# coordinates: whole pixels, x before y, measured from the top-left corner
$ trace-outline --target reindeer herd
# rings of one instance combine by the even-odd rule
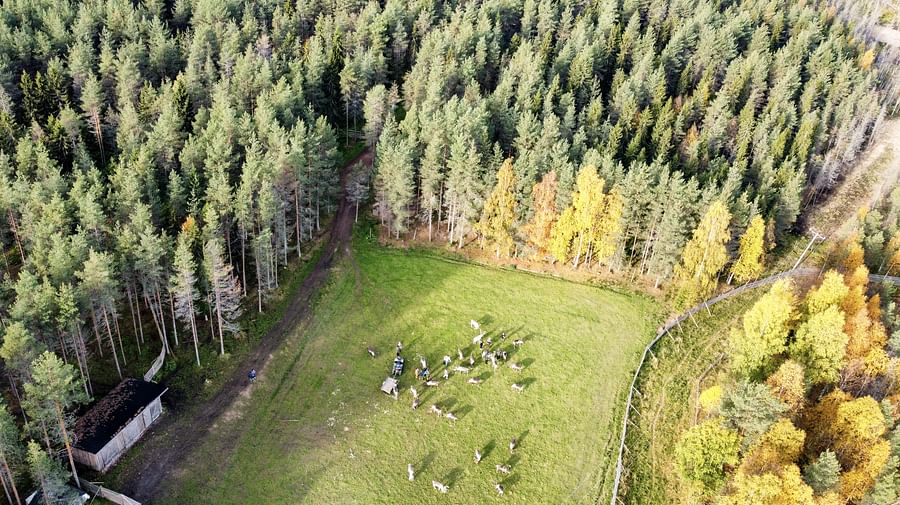
[[[507,333],[501,333],[496,343],[481,330],[481,325],[473,319],[470,323],[472,329],[479,332],[472,340],[473,349],[467,358],[461,348],[456,349],[456,365],[451,353],[444,355],[441,361],[443,368],[441,376],[444,382],[450,381],[451,371],[455,374],[468,375],[477,369],[475,355],[480,350],[480,361],[485,365],[489,364],[496,371],[504,363],[508,362],[512,349],[503,349],[500,344],[507,339]],[[421,368],[416,368],[415,373],[416,384],[421,384],[428,388],[440,387],[442,382],[430,377],[426,358],[419,357]],[[432,403],[428,409],[429,413],[453,423],[459,420],[459,416],[455,413],[437,403]],[[412,399],[411,408],[416,411],[422,403],[419,390],[412,385],[409,389]],[[505,464],[495,464],[497,475],[504,476],[510,475],[512,471],[512,459]],[[450,485],[432,479],[432,488],[443,495],[450,491]],[[501,482],[493,482],[493,490],[502,497],[507,491]],[[407,477],[410,482],[416,479],[416,468],[411,464],[407,464]],[[513,391],[521,394],[527,389],[523,383],[514,382],[510,386]],[[477,386],[485,381],[482,377],[468,377],[464,383]],[[519,362],[509,363],[510,368],[517,373],[525,369],[525,365]],[[483,454],[477,447],[474,451],[474,464],[480,464]],[[518,444],[517,438],[512,438],[509,442],[509,453],[513,454]],[[518,350],[525,344],[523,340],[517,339],[512,342],[513,349]],[[376,354],[370,346],[367,351],[373,358]],[[398,356],[403,347],[400,341],[397,345]],[[399,399],[396,388],[393,395],[394,399]]]

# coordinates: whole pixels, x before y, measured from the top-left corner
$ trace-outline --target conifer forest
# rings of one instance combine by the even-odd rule
[[[249,358],[261,341],[286,350],[271,333],[307,332],[299,321],[278,325],[299,288],[315,321],[343,275],[357,276],[357,296],[382,277],[378,254],[429,254],[551,272],[564,279],[602,281],[646,301],[634,302],[634,330],[653,320],[628,346],[608,401],[619,405],[654,325],[723,291],[789,268],[813,234],[836,239],[841,233],[810,227],[813,213],[850,181],[900,113],[900,47],[886,38],[899,29],[900,6],[881,0],[7,0],[0,5],[0,355],[0,477],[8,503],[22,505],[33,490],[43,503],[77,503],[82,481],[104,481],[78,461],[81,416],[122,381],[162,360],[149,376],[177,393],[162,398],[163,418],[193,415],[177,402],[211,385],[188,403],[199,409],[233,376],[243,380],[250,362],[268,388],[263,363]],[[888,503],[877,496],[900,496],[895,468],[888,494],[885,465],[898,467],[890,426],[877,426],[895,395],[891,370],[900,352],[900,323],[894,313],[895,292],[866,284],[867,274],[900,275],[900,193],[888,182],[878,201],[851,215],[837,252],[811,260],[830,272],[812,288],[799,280],[774,283],[720,339],[728,349],[725,369],[699,399],[704,416],[681,433],[670,457],[686,503]],[[526,469],[520,480],[484,480],[490,501],[504,495],[518,503],[582,503],[561,491],[530,488]],[[463,495],[465,477],[430,479],[420,468],[423,497],[447,492],[461,503],[486,503],[487,497]],[[380,347],[365,341],[367,319],[346,347],[361,350],[360,364],[393,355],[394,342],[413,338],[386,333]],[[596,439],[616,444],[623,411],[604,406]],[[628,503],[672,503],[629,482]],[[603,473],[590,500],[607,501],[611,477]],[[111,481],[131,493],[128,476],[138,452]],[[421,330],[459,336],[482,314],[473,313],[452,330]],[[322,270],[333,276],[310,289],[297,287]],[[313,487],[308,503],[343,501]],[[505,335],[516,323],[511,316],[488,329]],[[376,493],[369,502],[347,490],[344,503],[381,503]],[[458,359],[456,342],[432,356]],[[426,282],[433,273],[410,259],[423,276],[401,282]],[[603,465],[614,468],[616,447],[608,446]],[[346,209],[347,237],[336,239]],[[414,348],[406,359],[407,375],[415,368]],[[378,291],[356,307],[380,303]]]

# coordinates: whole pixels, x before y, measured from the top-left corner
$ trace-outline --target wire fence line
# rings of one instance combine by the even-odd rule
[[[649,354],[657,343],[674,328],[704,309],[709,310],[709,306],[713,305],[721,301],[738,295],[758,287],[769,285],[788,277],[817,275],[821,269],[810,267],[794,268],[774,274],[765,278],[750,282],[731,290],[724,292],[697,305],[663,324],[658,331],[654,339],[645,347],[633,377],[628,394],[623,415],[622,428],[610,505],[616,505],[620,500],[618,494],[622,479],[624,467],[624,456],[630,412],[634,408],[633,401],[638,379]],[[888,283],[900,286],[900,277],[883,275],[869,274],[869,282]]]
[[[656,335],[644,349],[633,376],[627,397],[623,417],[621,434],[610,505],[617,505],[624,467],[624,452],[626,448],[627,431],[630,420],[630,413],[633,408],[634,395],[640,375],[648,356],[657,343],[674,328],[704,309],[709,310],[709,307],[723,300],[739,295],[755,288],[772,284],[784,278],[799,276],[806,276],[818,274],[820,270],[818,268],[807,267],[803,268],[794,268],[753,281],[722,293],[702,302],[682,313],[678,316],[670,319],[659,328]],[[896,278],[896,283],[900,285],[900,278]]]

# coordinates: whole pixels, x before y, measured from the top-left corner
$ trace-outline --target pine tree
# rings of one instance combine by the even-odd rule
[[[201,366],[198,347],[198,336],[196,324],[196,303],[199,298],[199,294],[196,285],[196,265],[191,248],[191,235],[195,232],[193,219],[189,218],[182,226],[182,230],[178,237],[173,264],[173,273],[170,283],[175,305],[175,313],[180,320],[190,325],[194,344],[197,366]]]
[[[32,382],[25,384],[26,397],[31,405],[41,405],[44,411],[52,412],[58,425],[61,439],[66,451],[76,485],[81,488],[72,453],[72,441],[66,427],[66,410],[88,401],[76,379],[71,365],[65,364],[53,353],[46,351],[35,360],[32,366]],[[40,419],[49,423],[51,421]]]
[[[38,486],[43,498],[42,502],[48,504],[58,504],[73,505],[81,499],[71,491],[67,484],[67,474],[49,454],[33,441],[29,441],[27,449],[27,461],[32,479]]]
[[[24,453],[21,443],[19,431],[12,416],[9,412],[5,403],[0,402],[0,478],[2,478],[7,495],[7,501],[11,504],[21,505],[21,500],[15,483],[16,479],[15,467],[23,461]],[[12,496],[8,493],[11,488]]]
[[[816,494],[823,494],[835,488],[839,481],[841,467],[834,452],[830,450],[825,450],[814,461],[805,466],[803,472],[804,480],[812,487]]]
[[[513,231],[516,215],[516,198],[515,194],[516,182],[512,161],[508,157],[503,163],[498,171],[496,185],[485,203],[478,229],[483,236],[496,247],[496,255],[499,259],[501,254],[508,256],[513,246]]]
[[[241,313],[240,299],[241,295],[240,286],[233,274],[231,265],[227,263],[223,255],[222,246],[219,241],[214,238],[207,241],[204,249],[205,255],[205,265],[211,299],[211,311],[215,316],[220,342],[220,354],[225,355],[224,342],[225,333],[237,333],[239,329],[238,319]]]
[[[112,258],[107,254],[90,249],[89,256],[82,268],[76,275],[81,281],[80,288],[90,307],[95,335],[98,341],[98,347],[101,339],[99,325],[104,327],[113,355],[120,381],[122,378],[122,374],[112,329],[116,317],[115,302],[116,291],[117,287],[113,277],[113,265]]]
[[[729,284],[733,275],[740,283],[747,282],[758,277],[763,271],[764,265],[763,263],[765,251],[764,237],[765,229],[764,220],[757,214],[751,221],[745,233],[741,236],[738,259],[732,266],[729,278]]]

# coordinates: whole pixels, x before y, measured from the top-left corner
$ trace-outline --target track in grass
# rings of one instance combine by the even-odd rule
[[[354,254],[338,267],[307,323],[296,330],[272,360],[249,394],[219,420],[208,438],[186,460],[157,503],[238,504],[329,503],[487,503],[498,499],[493,483],[503,482],[507,494],[501,499],[513,503],[594,503],[612,462],[613,413],[640,352],[658,322],[658,306],[643,297],[526,274],[446,261],[419,253],[385,249],[359,239],[354,244]],[[477,352],[469,319],[477,319],[495,342],[504,331],[510,334],[502,346],[511,350],[510,361],[526,366],[519,373],[504,365],[497,370],[478,361],[470,375],[452,373],[448,382],[440,379],[442,355],[456,356],[458,346],[467,355]],[[401,379],[401,397],[397,402],[377,390],[389,371],[396,341],[402,340],[408,369]],[[412,374],[420,355],[426,358],[442,385],[430,389],[413,381]],[[427,412],[436,403],[459,418],[454,422]],[[417,386],[423,401],[418,410],[411,410],[410,384]],[[446,497],[431,488],[433,479],[451,486]],[[416,481],[407,481],[407,463],[415,466]],[[511,455],[507,443],[515,436],[520,445]],[[510,475],[498,474],[494,465],[509,465]],[[523,347],[512,351],[512,339],[524,339]],[[481,385],[466,384],[471,376],[485,379]],[[476,448],[484,458],[477,466],[472,459]],[[511,390],[513,382],[526,386],[522,393]],[[373,360],[366,351],[369,346],[379,353]]]

